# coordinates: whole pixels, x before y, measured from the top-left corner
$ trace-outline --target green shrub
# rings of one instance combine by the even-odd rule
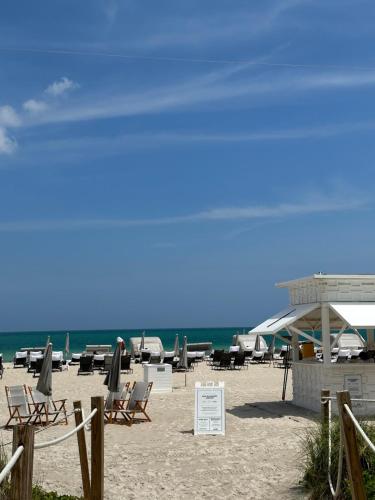
[[[58,495],[55,491],[49,492],[45,491],[40,485],[33,485],[32,498],[34,500],[82,500],[82,497],[73,496],[69,495]],[[0,484],[0,500],[9,500],[10,496],[10,480],[9,482],[10,475]],[[7,463],[9,459],[3,445],[0,444],[0,471],[4,468]]]
[[[302,441],[302,448],[304,469],[302,483],[305,489],[309,492],[311,500],[321,500],[331,498],[328,482],[328,428],[319,423],[308,429]],[[358,435],[358,441],[365,486],[368,498],[375,498],[375,455],[365,443],[361,436]],[[336,482],[338,467],[340,432],[338,420],[333,420],[332,425],[332,429],[331,476],[334,488],[336,486]],[[350,486],[344,457],[341,491],[340,500],[351,500]],[[372,442],[375,442],[375,426],[361,420],[360,424]]]
[[[69,495],[58,495],[55,491],[49,492],[45,491],[42,487],[38,485],[34,485],[33,487],[32,498],[34,500],[81,500],[82,497],[73,496]]]

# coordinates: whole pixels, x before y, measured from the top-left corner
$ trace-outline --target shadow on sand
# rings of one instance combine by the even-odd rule
[[[227,410],[227,413],[240,418],[280,418],[287,417],[297,421],[299,421],[298,417],[311,420],[315,420],[320,416],[316,413],[296,406],[290,402],[280,401],[265,401],[261,402],[246,403],[245,405],[237,406]]]

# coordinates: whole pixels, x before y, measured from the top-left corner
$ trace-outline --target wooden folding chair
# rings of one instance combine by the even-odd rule
[[[130,382],[120,384],[120,390],[115,393],[109,391],[105,402],[104,417],[106,422],[111,423],[127,423],[129,419],[126,413],[126,407],[128,403],[128,398],[130,391]],[[120,415],[121,419],[116,416]]]
[[[16,422],[12,425],[21,424],[27,424],[31,423],[35,425],[38,424],[42,424],[42,420],[37,407],[28,401],[26,386],[24,385],[20,385],[16,386],[5,386],[5,390],[7,399],[9,414],[9,418],[4,427],[10,427],[13,420]]]
[[[64,417],[62,421],[67,425],[68,425],[66,406],[67,399],[54,400],[43,394],[35,389],[28,387],[28,390],[36,409],[41,417],[41,423],[48,425],[50,423],[54,423],[61,414]]]
[[[141,381],[142,382],[134,382],[133,386],[131,390],[131,394],[126,408],[126,412],[128,419],[128,424],[132,425],[133,423],[146,421],[151,423],[151,419],[146,412],[146,407],[147,407],[150,394],[152,388],[153,382],[149,382],[149,383]]]

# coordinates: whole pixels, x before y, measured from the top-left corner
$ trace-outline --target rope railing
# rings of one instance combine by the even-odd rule
[[[375,444],[371,442],[371,441],[366,434],[356,418],[347,404],[343,404],[346,411],[351,419],[354,425],[372,451],[375,453]]]
[[[2,470],[0,474],[0,485],[3,481],[9,474],[20,457],[24,450],[24,446],[20,445],[16,450],[9,461],[6,465]]]
[[[358,402],[366,402],[375,403],[375,399],[357,398],[351,398],[351,401]],[[337,399],[336,397],[332,396],[325,396],[321,398],[321,403],[325,403],[327,401],[336,401]]]
[[[333,499],[335,499],[339,496],[341,488],[341,483],[343,467],[343,438],[341,428],[340,431],[340,436],[338,466],[337,478],[335,488],[333,485],[331,474],[332,456],[331,458],[332,448],[332,415],[331,400],[327,400],[328,406],[328,480],[329,486]]]
[[[45,442],[39,443],[34,445],[34,449],[40,449],[55,445],[60,443],[71,437],[71,436],[75,434],[87,424],[93,417],[97,412],[97,411],[96,407],[80,424],[70,431],[62,436],[47,442]]]

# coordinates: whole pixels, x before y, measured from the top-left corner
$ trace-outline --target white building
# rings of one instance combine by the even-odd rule
[[[349,389],[353,398],[375,399],[375,360],[363,361],[359,359],[342,363],[333,363],[331,357],[331,330],[339,331],[339,335],[349,328],[358,335],[358,346],[364,345],[358,329],[367,329],[367,350],[374,350],[375,306],[375,275],[332,275],[316,274],[311,276],[277,284],[276,286],[289,289],[290,307],[272,316],[249,332],[264,335],[274,335],[279,338],[281,330],[287,330],[292,337],[293,359],[293,404],[316,411],[320,410],[320,389],[329,389],[334,396],[338,390]],[[323,360],[319,361],[316,357],[299,360],[298,335],[322,348]],[[368,406],[364,403],[355,403],[357,414],[375,414],[375,405]],[[317,340],[314,335],[315,330],[321,332],[321,340]]]

